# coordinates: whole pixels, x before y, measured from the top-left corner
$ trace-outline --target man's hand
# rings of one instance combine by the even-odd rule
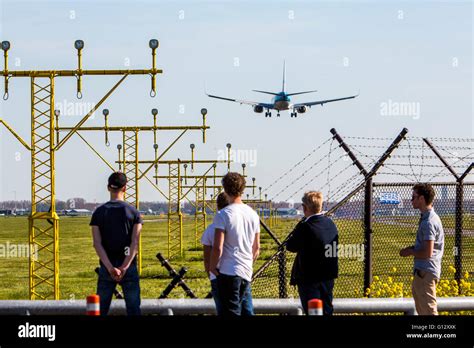
[[[129,267],[130,266],[125,266],[123,265],[118,268],[120,270],[121,274],[119,280],[123,280],[122,279],[126,273]]]
[[[408,248],[404,248],[400,250],[399,255],[403,257],[413,256],[411,255],[413,255],[413,251],[414,251],[413,247],[406,247]]]
[[[122,277],[122,272],[119,268],[113,267],[111,267],[108,271],[112,278],[113,279],[118,282]]]
[[[213,268],[215,269],[210,269],[209,277],[210,277],[210,273],[214,274],[216,277],[219,275],[219,272],[217,268]]]

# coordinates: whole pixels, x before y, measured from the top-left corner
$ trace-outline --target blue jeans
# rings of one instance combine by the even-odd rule
[[[123,290],[127,313],[129,315],[141,315],[140,304],[140,294],[139,277],[136,263],[132,263],[122,279],[118,284],[120,284]],[[117,282],[113,280],[106,268],[101,264],[99,272],[99,276],[97,288],[97,293],[100,297],[100,311],[101,315],[107,315],[110,307],[113,295]]]
[[[308,314],[308,301],[312,299],[318,299],[322,300],[323,304],[323,315],[333,315],[333,307],[332,303],[333,299],[333,295],[334,279],[330,280],[312,283],[307,283],[297,284],[299,294],[302,306],[304,310],[305,314]]]
[[[226,316],[230,316],[253,315],[253,307],[250,286],[250,282],[238,276],[233,276],[222,274],[217,275],[217,295],[219,304],[218,315]]]
[[[251,288],[250,283],[243,297],[241,308],[241,316],[254,316],[253,304],[252,299]],[[216,306],[216,310],[218,315],[222,315],[222,310],[220,301],[217,287],[218,287],[217,283],[217,279],[213,279],[211,282],[211,292]]]

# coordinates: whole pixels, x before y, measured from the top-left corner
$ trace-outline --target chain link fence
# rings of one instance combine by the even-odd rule
[[[399,257],[400,249],[414,244],[420,216],[419,212],[411,207],[411,199],[413,183],[373,183],[373,215],[372,264],[367,261],[364,251],[367,245],[364,222],[365,192],[364,185],[344,203],[331,213],[331,217],[338,227],[340,248],[339,267],[339,276],[335,283],[334,297],[360,297],[365,293],[364,270],[369,267],[372,277],[391,277],[394,282],[402,282],[409,286],[413,272],[413,259]],[[461,243],[456,244],[456,218],[457,210],[456,183],[432,183],[436,193],[434,209],[441,218],[445,233],[445,249],[442,264],[442,279],[455,280],[457,275],[469,274],[474,276],[474,183],[464,183],[461,198],[462,233],[459,233]],[[296,289],[289,285],[291,272],[295,254],[285,251],[284,242],[282,247],[274,243],[274,254],[255,272],[252,284],[253,296],[257,298],[298,297]],[[291,231],[297,220],[287,220],[279,224],[278,235],[283,236],[285,229],[287,234]]]
[[[321,173],[327,173],[327,184],[310,180],[296,190],[291,196],[319,186],[328,195],[324,207],[339,228],[339,276],[335,283],[334,297],[360,297],[366,295],[366,290],[376,278],[388,278],[390,283],[404,283],[405,293],[409,293],[413,271],[413,258],[403,258],[399,256],[400,249],[414,244],[420,216],[420,212],[411,207],[412,185],[421,182],[430,182],[436,191],[434,209],[442,220],[445,232],[445,249],[442,264],[442,279],[459,282],[467,273],[471,278],[474,274],[474,182],[466,180],[472,177],[474,150],[474,139],[452,138],[432,138],[406,137],[407,130],[403,129],[395,139],[385,138],[348,137],[353,143],[349,145],[332,129],[333,141],[322,143],[330,146],[327,154],[314,161],[308,170],[321,163],[330,163],[312,178],[321,179]],[[274,225],[271,231],[281,240],[267,240],[266,251],[272,253],[255,272],[252,283],[253,296],[257,298],[298,297],[297,290],[289,285],[290,277],[295,254],[285,251],[285,240],[298,220],[287,219]],[[285,174],[293,174],[317,150],[322,151],[319,146],[276,180],[269,188],[281,182]],[[355,175],[344,177],[340,186],[331,189],[331,182],[342,173],[350,175],[350,171],[345,172],[351,165],[359,170]],[[299,184],[300,179],[307,176],[304,171],[277,192],[276,196]],[[347,155],[336,154],[331,160],[331,153],[337,150],[333,145],[334,138]],[[261,233],[265,240],[265,232]],[[343,163],[349,161],[349,166]]]

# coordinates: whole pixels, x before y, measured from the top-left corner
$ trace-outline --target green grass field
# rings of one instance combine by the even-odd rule
[[[90,217],[60,217],[60,299],[81,299],[95,292],[97,279],[94,269],[99,263],[94,250],[89,225]],[[395,226],[377,218],[374,227],[374,262],[373,275],[390,276],[396,281],[403,281],[409,288],[412,266],[412,259],[398,257],[399,249],[414,243],[415,231],[409,224],[416,224],[418,219],[403,217],[403,224]],[[165,218],[147,217],[142,232],[142,245],[143,265],[141,279],[142,298],[157,298],[171,280],[167,272],[160,264],[155,256],[159,251],[167,257],[167,226]],[[172,266],[177,270],[183,266],[187,267],[186,282],[198,297],[204,297],[209,292],[209,285],[202,262],[202,250],[199,244],[195,247],[194,226],[194,218],[187,218],[184,223],[185,233],[185,250],[184,257],[171,260]],[[0,289],[0,299],[28,299],[28,258],[2,258],[0,264],[0,279],[3,285]],[[363,262],[355,258],[340,258],[340,276],[336,282],[335,297],[361,297],[363,292]],[[28,221],[26,217],[1,217],[0,244],[23,244],[28,242]],[[253,285],[254,297],[278,297],[278,264],[274,262]],[[336,219],[340,234],[340,244],[363,244],[363,228],[360,220]],[[273,255],[277,244],[262,230],[262,248],[260,257],[253,269],[256,270]],[[445,256],[443,260],[443,279],[453,279],[453,274],[448,272],[448,267],[455,264],[452,249],[454,245],[454,236],[447,234]],[[474,272],[474,236],[463,238],[464,248],[464,271]],[[273,230],[282,241],[294,224],[295,220],[280,220]],[[181,298],[185,296],[184,291],[178,287],[169,296],[173,298]],[[293,258],[293,254],[287,254],[287,266],[286,273],[289,278]],[[452,218],[448,217],[443,220],[446,226],[453,226]],[[298,297],[294,288],[288,287],[289,296]]]

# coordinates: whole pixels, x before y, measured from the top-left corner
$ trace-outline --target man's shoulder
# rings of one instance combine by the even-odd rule
[[[329,217],[323,214],[321,215],[317,215],[317,216],[306,221],[306,225],[316,229],[325,226],[323,227],[329,228],[327,227],[337,230],[337,227],[333,220]]]
[[[215,229],[215,225],[214,223],[210,223],[212,224],[208,225],[206,229],[204,230],[203,234],[205,234],[213,232]]]
[[[256,215],[258,218],[258,215],[256,211],[250,206],[244,203],[243,205],[246,212],[247,213],[255,217]]]
[[[103,203],[99,205],[94,209],[93,214],[100,213],[105,209],[105,205],[108,203],[106,202],[104,203]]]
[[[425,218],[421,220],[420,225],[428,227],[437,225],[441,225],[441,219],[437,213],[433,210],[431,210],[426,216]]]

